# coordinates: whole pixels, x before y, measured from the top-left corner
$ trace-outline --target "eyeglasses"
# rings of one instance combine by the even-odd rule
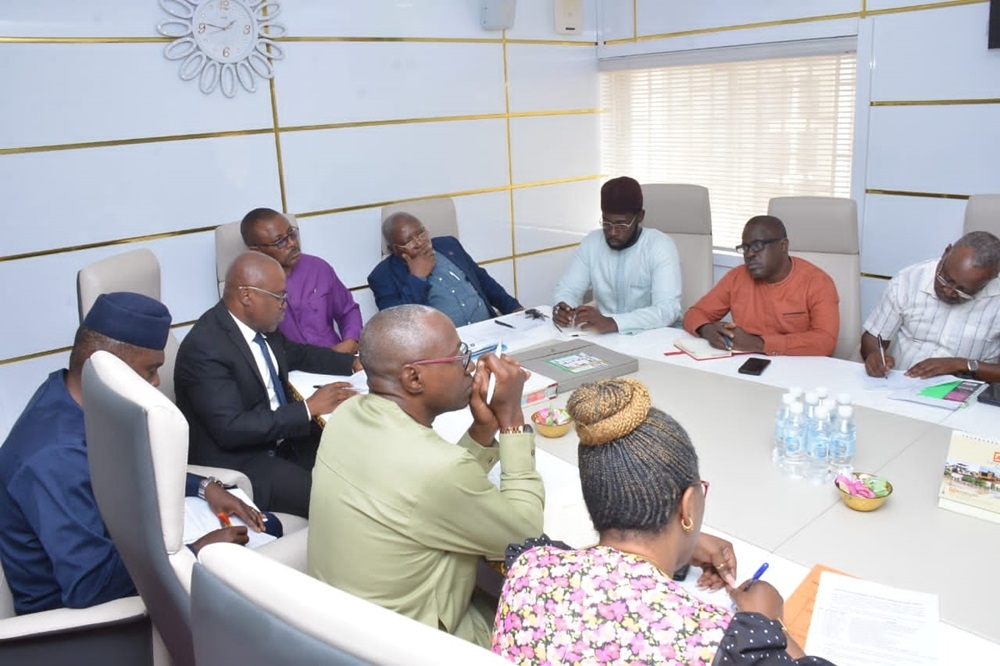
[[[754,253],[758,253],[765,249],[768,245],[785,239],[785,237],[777,237],[777,238],[758,240],[736,246],[735,249],[741,255],[745,254],[749,251]]]
[[[639,214],[635,214],[629,222],[625,223],[615,223],[602,219],[600,222],[601,227],[607,232],[614,231],[624,231],[631,227],[635,222]]]
[[[291,241],[293,241],[297,239],[299,235],[299,231],[295,226],[290,226],[287,234],[270,243],[258,243],[254,246],[261,247],[273,247],[279,249],[285,249]]]
[[[410,239],[410,240],[403,244],[393,244],[397,247],[408,251],[412,251],[427,241],[428,235],[427,230],[424,229]]]
[[[455,356],[420,360],[411,362],[409,365],[425,365],[446,363],[458,361],[462,362],[463,368],[468,369],[472,358],[472,351],[466,343],[462,342],[459,348],[459,354]]]
[[[936,281],[943,287],[953,292],[962,300],[972,300],[974,296],[956,287],[954,282],[950,278],[943,276],[943,265],[938,268],[936,275]]]
[[[238,287],[252,290],[266,294],[278,300],[281,307],[286,307],[288,300],[287,292],[279,294],[251,285],[241,285]]]

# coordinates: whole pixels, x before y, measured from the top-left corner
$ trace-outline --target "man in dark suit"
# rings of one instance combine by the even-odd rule
[[[320,388],[304,402],[291,400],[287,382],[289,369],[346,376],[360,367],[355,357],[325,348],[291,342],[276,329],[286,309],[285,274],[278,262],[262,253],[248,252],[239,256],[228,269],[222,300],[199,318],[180,346],[175,367],[176,402],[190,424],[189,457],[191,463],[234,468],[246,473],[253,485],[255,499],[262,508],[307,516],[312,474],[319,434],[311,429],[311,417],[329,413],[354,393],[347,382],[336,382]]]
[[[382,226],[382,232],[391,254],[378,264],[367,278],[380,310],[403,304],[419,304],[431,306],[447,315],[457,327],[473,323],[523,309],[519,302],[512,296],[469,256],[456,238],[447,236],[430,239],[424,226],[417,218],[401,211],[387,217]]]

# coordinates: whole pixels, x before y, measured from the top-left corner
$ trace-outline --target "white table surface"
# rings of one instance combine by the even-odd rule
[[[759,378],[736,373],[745,356],[701,361],[674,352],[673,340],[686,333],[678,329],[658,329],[634,335],[580,336],[595,343],[640,358],[637,377],[649,386],[654,405],[673,415],[689,432],[699,454],[702,477],[713,483],[705,518],[706,530],[728,538],[735,544],[741,573],[748,575],[766,558],[771,565],[767,577],[787,598],[815,563],[823,563],[868,580],[938,594],[941,600],[941,664],[1000,663],[1000,620],[994,601],[1000,597],[1000,577],[991,574],[1000,546],[1000,526],[936,508],[936,495],[951,429],[961,429],[991,437],[1000,432],[1000,408],[977,403],[957,412],[888,398],[888,390],[866,390],[862,364],[837,359],[813,357],[777,357]],[[855,403],[858,432],[857,470],[883,473],[894,485],[894,495],[875,513],[857,513],[843,505],[832,485],[816,486],[805,481],[785,478],[769,464],[774,415],[784,389],[798,385],[808,390],[823,385],[832,393],[850,392]],[[512,353],[547,341],[577,338],[569,331],[559,332],[549,321],[527,332],[511,331],[487,321],[459,330],[460,335],[483,339],[494,327]],[[556,505],[546,510],[546,529],[558,533],[560,519],[570,520],[580,532],[579,496],[566,486],[566,475],[560,473],[559,492],[549,497]],[[575,466],[577,438],[572,430],[559,439],[537,438],[538,447]],[[434,428],[454,442],[472,421],[467,411],[441,415]],[[567,394],[561,394],[555,403],[564,406]],[[312,385],[300,387],[309,395]]]

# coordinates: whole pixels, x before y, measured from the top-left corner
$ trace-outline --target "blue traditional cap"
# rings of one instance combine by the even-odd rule
[[[172,318],[166,306],[152,298],[141,294],[128,292],[115,292],[98,296],[85,318],[83,325],[96,332],[118,341],[135,346],[158,351],[165,348]]]

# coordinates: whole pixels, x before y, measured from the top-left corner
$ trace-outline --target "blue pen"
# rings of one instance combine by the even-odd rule
[[[765,561],[754,574],[748,582],[743,586],[743,591],[748,591],[753,583],[759,580],[768,568],[769,564]]]
[[[732,349],[732,341],[731,337],[724,334],[722,334],[723,339],[724,338],[726,345],[726,349],[731,351]]]

